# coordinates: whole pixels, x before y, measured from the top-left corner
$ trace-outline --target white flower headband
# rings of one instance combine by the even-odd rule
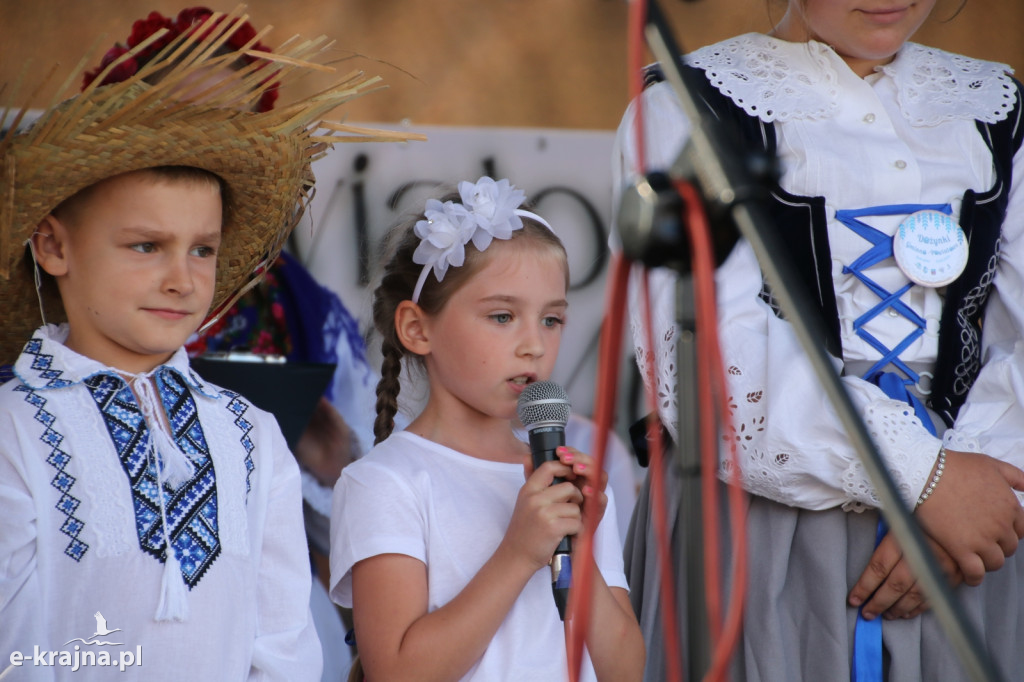
[[[494,239],[508,240],[514,231],[523,228],[522,217],[533,219],[551,230],[551,226],[540,216],[519,208],[525,199],[525,193],[517,189],[506,179],[496,181],[486,176],[480,178],[475,184],[467,181],[460,182],[458,188],[462,203],[432,199],[427,201],[424,213],[426,219],[415,223],[414,232],[421,240],[412,258],[414,263],[424,265],[413,292],[411,300],[417,304],[429,272],[433,269],[437,281],[442,281],[449,266],[461,266],[465,259],[465,245],[471,241],[478,251],[484,251]]]

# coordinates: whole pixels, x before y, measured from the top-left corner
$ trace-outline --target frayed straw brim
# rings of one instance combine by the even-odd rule
[[[24,133],[14,132],[21,114],[0,121],[13,127],[0,142],[0,364],[12,363],[41,320],[33,275],[25,244],[40,221],[64,200],[96,182],[122,173],[158,166],[174,165],[200,167],[223,178],[228,189],[213,311],[221,311],[253,284],[277,255],[307,206],[314,180],[310,165],[335,142],[423,140],[419,135],[358,128],[324,121],[322,117],[347,101],[380,87],[378,78],[352,72],[318,94],[262,114],[245,110],[271,85],[288,85],[308,70],[334,70],[316,62],[331,47],[324,38],[306,42],[293,38],[272,53],[241,50],[217,56],[217,51],[244,16],[240,8],[227,15],[215,14],[203,26],[214,26],[203,38],[203,29],[170,44],[132,79],[101,87],[88,86],[83,93],[50,108]],[[220,74],[248,53],[269,61],[230,71],[228,79],[203,92],[202,79],[215,69]],[[64,310],[51,291],[44,306],[48,323],[64,320]],[[160,72],[158,83],[146,84],[144,78]],[[270,27],[258,33],[250,45],[261,39]]]

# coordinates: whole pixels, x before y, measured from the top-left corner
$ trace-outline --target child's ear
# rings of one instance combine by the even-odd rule
[[[395,312],[394,322],[398,339],[407,350],[418,355],[427,355],[430,351],[430,345],[426,315],[418,305],[410,300],[400,302]]]
[[[67,230],[54,215],[48,214],[38,225],[30,240],[30,245],[35,259],[39,266],[49,274],[56,277],[67,274],[68,268],[66,253]]]

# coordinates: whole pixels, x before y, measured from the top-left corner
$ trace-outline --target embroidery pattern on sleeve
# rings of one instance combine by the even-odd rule
[[[22,383],[13,390],[26,393],[24,400],[38,409],[33,418],[45,427],[39,439],[51,449],[46,461],[57,471],[50,485],[61,493],[55,508],[67,517],[60,530],[71,539],[64,551],[65,555],[79,562],[90,547],[78,538],[86,524],[74,515],[82,501],[70,493],[77,479],[65,470],[72,457],[60,447],[65,437],[55,429],[56,417],[45,409],[46,399]]]
[[[246,500],[251,489],[251,476],[255,468],[251,453],[255,447],[249,435],[253,427],[252,423],[245,419],[244,415],[249,406],[238,394],[228,390],[222,390],[223,394],[231,398],[226,407],[237,418],[233,421],[242,433],[241,442],[246,451],[245,466],[247,471],[246,482]]]

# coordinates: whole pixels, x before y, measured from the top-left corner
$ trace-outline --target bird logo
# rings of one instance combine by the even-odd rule
[[[105,637],[113,633],[123,631],[119,628],[108,628],[106,620],[102,613],[98,611],[94,615],[96,622],[96,631],[88,639],[74,638],[65,643],[65,646],[75,641],[79,641],[87,645],[96,645],[101,646],[105,645],[116,646],[122,645],[122,643],[107,641],[97,641],[96,638],[101,637]]]

